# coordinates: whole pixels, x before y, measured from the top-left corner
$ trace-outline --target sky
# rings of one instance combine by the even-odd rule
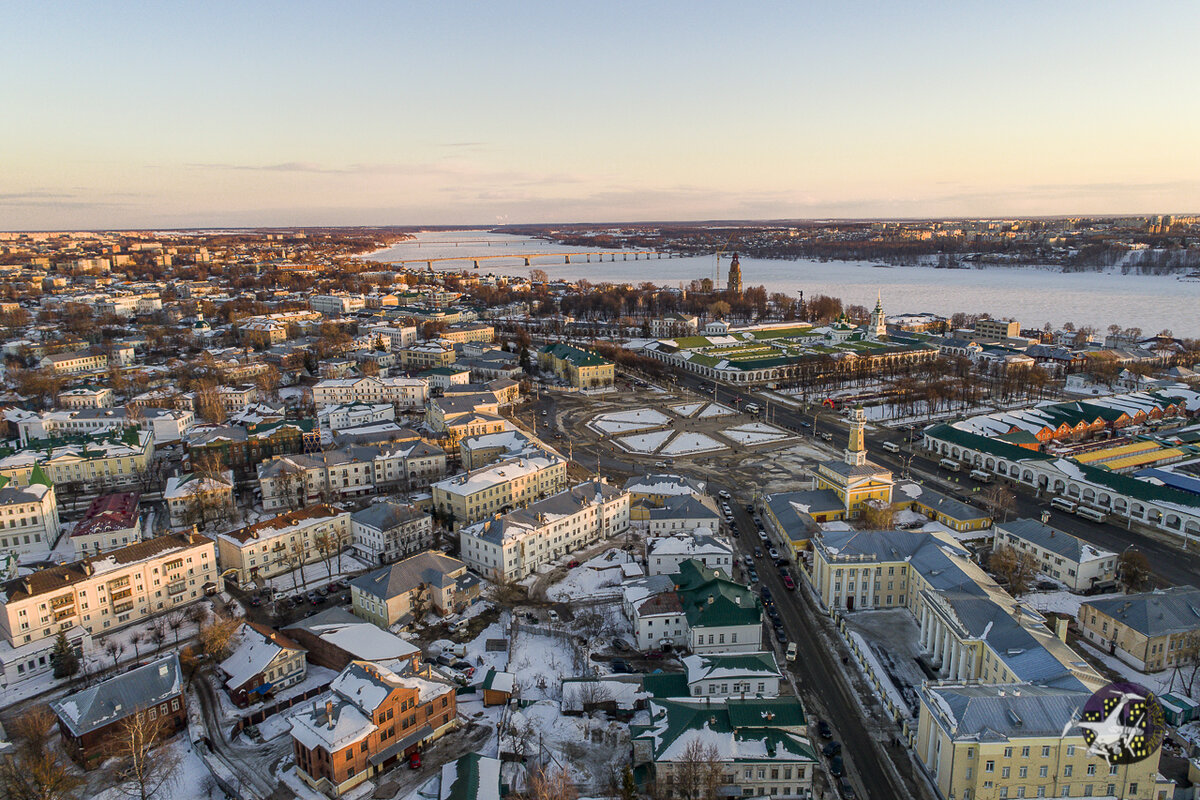
[[[856,218],[1181,213],[1200,211],[1200,109],[1194,84],[1200,3],[1016,2],[533,2],[217,2],[0,2],[0,230],[144,227],[475,224],[710,219]]]

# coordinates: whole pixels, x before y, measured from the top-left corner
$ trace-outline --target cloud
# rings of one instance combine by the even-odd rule
[[[350,172],[350,170],[325,167],[309,162],[282,162],[282,163],[259,165],[223,163],[190,163],[186,165],[190,168],[199,169],[219,169],[228,170],[273,172],[326,173],[336,174]]]

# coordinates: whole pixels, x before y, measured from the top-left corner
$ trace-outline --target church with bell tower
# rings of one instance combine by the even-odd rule
[[[739,296],[743,294],[743,283],[738,254],[734,253],[729,267],[727,287],[728,291]]]
[[[887,337],[886,320],[882,307],[881,292],[880,290],[877,295],[877,304],[871,313],[867,327],[867,337],[872,340],[879,340]]]
[[[835,460],[824,461],[818,465],[816,476],[818,490],[828,490],[837,496],[842,506],[844,518],[856,518],[860,516],[865,505],[872,502],[891,504],[894,485],[893,475],[891,471],[868,460],[865,444],[865,411],[859,406],[851,410],[849,438],[841,461]]]

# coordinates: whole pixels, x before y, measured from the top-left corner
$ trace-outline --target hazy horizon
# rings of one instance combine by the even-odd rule
[[[941,4],[729,7],[688,3],[524,3],[513,6],[282,3],[24,5],[9,8],[0,40],[5,123],[0,124],[0,228],[8,230],[424,225],[450,226],[711,220],[1000,218],[1188,213],[1200,197],[1200,157],[1188,132],[1200,128],[1200,111],[1176,89],[1192,68],[1190,33],[1200,22],[1200,7],[1187,3]]]

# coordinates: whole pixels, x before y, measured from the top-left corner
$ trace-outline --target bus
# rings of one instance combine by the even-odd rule
[[[946,470],[953,472],[959,472],[961,469],[961,464],[956,460],[948,458],[944,458],[939,461],[939,465]]]
[[[1075,512],[1079,516],[1097,523],[1101,523],[1105,522],[1107,518],[1106,514],[1099,510],[1084,506],[1079,506]]]
[[[1073,513],[1077,511],[1078,506],[1076,503],[1061,497],[1056,497],[1051,500],[1050,505],[1055,508],[1068,512]]]
[[[745,413],[754,415],[759,413],[760,409],[758,405],[754,403],[749,403],[744,406]]]
[[[970,472],[969,476],[976,481],[982,483],[991,483],[992,479],[992,475],[985,471],[976,469]]]
[[[897,442],[883,442],[882,448],[888,452],[897,453],[901,452],[901,447]]]

